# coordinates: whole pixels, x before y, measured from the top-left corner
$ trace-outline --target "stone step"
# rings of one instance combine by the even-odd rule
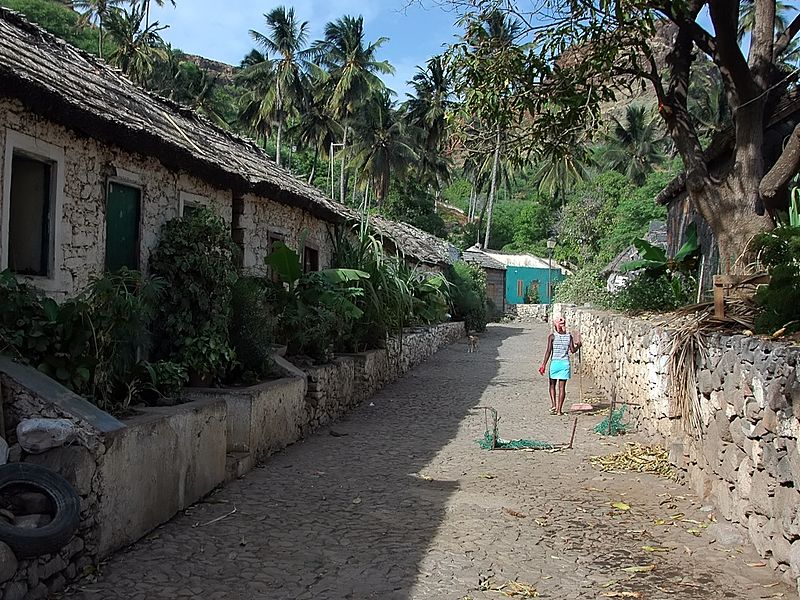
[[[226,472],[225,483],[235,480],[241,477],[252,469],[255,463],[252,454],[248,452],[229,452],[226,456]]]

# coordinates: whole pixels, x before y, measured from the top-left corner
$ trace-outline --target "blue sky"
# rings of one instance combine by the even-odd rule
[[[408,0],[298,0],[291,2],[265,2],[261,0],[228,0],[224,4],[218,0],[178,0],[174,8],[167,2],[164,7],[152,6],[152,19],[171,26],[161,34],[172,45],[186,52],[236,65],[253,46],[248,32],[251,28],[265,33],[263,14],[278,5],[292,6],[300,18],[309,22],[311,40],[321,37],[325,23],[347,14],[364,16],[367,38],[370,42],[382,36],[389,38],[380,51],[379,58],[389,60],[396,70],[395,75],[383,77],[387,85],[398,93],[398,99],[405,100],[406,82],[427,59],[441,52],[457,33],[454,23],[456,16],[427,2],[425,8],[416,2],[407,7]]]

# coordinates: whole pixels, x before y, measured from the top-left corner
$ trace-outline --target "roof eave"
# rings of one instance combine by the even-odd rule
[[[26,79],[0,66],[0,96],[18,100],[34,113],[66,128],[135,154],[153,156],[168,168],[177,171],[187,171],[212,184],[229,189],[235,194],[253,193],[286,205],[297,207],[317,217],[332,223],[341,223],[347,220],[344,216],[326,208],[310,198],[284,190],[266,181],[252,183],[240,175],[226,170],[215,164],[199,159],[183,147],[171,143],[145,130],[135,130],[122,123],[111,120],[69,102],[61,95]]]

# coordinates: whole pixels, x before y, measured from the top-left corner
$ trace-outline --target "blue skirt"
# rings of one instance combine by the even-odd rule
[[[571,367],[569,359],[554,359],[550,361],[549,374],[550,379],[561,380],[569,380],[571,375]]]

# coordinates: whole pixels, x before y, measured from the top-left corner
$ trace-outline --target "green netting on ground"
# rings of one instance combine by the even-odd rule
[[[594,427],[594,432],[602,435],[610,435],[614,436],[626,433],[626,425],[622,422],[625,410],[625,404],[620,409],[613,411],[610,418],[610,429],[609,426],[609,418],[608,416]]]
[[[553,445],[547,442],[526,439],[508,440],[503,440],[499,435],[498,425],[500,418],[496,410],[490,407],[479,407],[485,411],[486,426],[483,438],[477,441],[481,448],[489,450],[500,449],[507,449],[511,450],[520,449],[554,449]],[[492,425],[490,430],[489,421],[489,415],[491,415]]]
[[[535,440],[522,439],[514,440],[503,440],[502,438],[496,437],[488,430],[484,434],[484,438],[478,441],[479,445],[484,449],[553,449],[553,445],[549,443]]]

